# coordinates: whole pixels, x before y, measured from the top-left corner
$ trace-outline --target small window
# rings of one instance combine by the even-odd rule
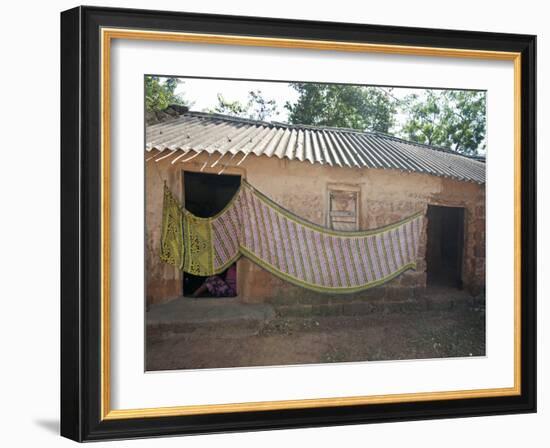
[[[358,208],[358,203],[359,191],[340,189],[329,189],[328,220],[328,224],[331,229],[345,231],[354,231],[359,229]]]

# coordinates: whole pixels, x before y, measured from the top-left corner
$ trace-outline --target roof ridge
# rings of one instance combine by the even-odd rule
[[[250,124],[256,124],[268,126],[274,126],[271,122],[264,121],[251,119],[242,117],[238,117],[219,113],[215,113],[196,111],[189,111],[184,113],[179,116],[180,118],[184,116],[194,116],[208,118],[216,118],[224,120],[239,122]]]
[[[460,156],[479,161],[485,161],[485,157],[482,156],[470,155],[458,152],[450,148],[443,147],[438,145],[432,145],[413,141],[409,140],[389,134],[378,131],[372,132],[372,134],[393,140],[401,142],[408,144],[422,147],[451,154],[452,155]]]
[[[375,133],[368,131],[362,131],[357,129],[349,128],[326,126],[299,124],[293,124],[276,121],[270,121],[256,120],[248,118],[240,117],[217,113],[213,113],[197,111],[189,111],[179,116],[192,116],[208,118],[218,118],[218,119],[244,123],[262,125],[268,127],[295,129],[331,130],[355,133],[361,134],[374,135]]]

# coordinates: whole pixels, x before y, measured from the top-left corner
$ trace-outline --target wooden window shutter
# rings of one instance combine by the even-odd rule
[[[358,191],[336,190],[329,190],[329,227],[334,230],[351,231],[359,230],[358,207]]]

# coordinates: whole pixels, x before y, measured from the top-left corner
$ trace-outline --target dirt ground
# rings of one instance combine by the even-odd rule
[[[400,313],[367,315],[354,317],[275,318],[258,332],[252,333],[222,326],[207,332],[193,332],[176,335],[169,338],[148,341],[146,358],[147,370],[191,369],[323,363],[480,356],[485,355],[485,308],[466,308],[442,311],[434,310],[411,314]]]

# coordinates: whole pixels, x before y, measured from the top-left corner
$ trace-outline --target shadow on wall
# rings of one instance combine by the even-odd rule
[[[43,429],[47,432],[55,434],[59,434],[60,432],[60,424],[59,420],[55,419],[36,419],[38,420],[34,420],[34,424],[39,427]]]

